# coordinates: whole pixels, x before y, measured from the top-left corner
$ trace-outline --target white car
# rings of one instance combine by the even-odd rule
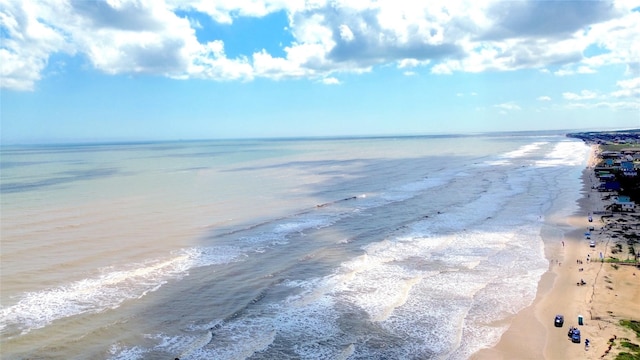
[[[589,244],[590,247],[593,248],[596,246],[596,242],[593,240],[591,240]]]

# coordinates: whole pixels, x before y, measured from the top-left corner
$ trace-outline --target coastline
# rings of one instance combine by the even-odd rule
[[[593,215],[593,222],[589,222],[589,216],[595,211],[603,211],[610,199],[592,188],[596,181],[593,170],[597,162],[598,145],[592,145],[588,163],[582,174],[582,195],[578,202],[579,208],[574,214],[565,218],[547,219],[548,226],[541,231],[549,267],[539,281],[536,296],[532,304],[515,314],[509,327],[493,347],[480,350],[469,358],[477,360],[512,359],[615,359],[614,353],[621,351],[611,344],[610,340],[625,337],[632,339],[636,336],[630,330],[618,325],[621,319],[640,320],[640,272],[634,266],[621,266],[614,268],[611,264],[599,261],[601,255],[606,259],[611,253],[612,240],[616,237],[611,230],[611,221],[597,215]],[[570,326],[577,326],[583,335],[580,344],[572,343],[567,335]],[[596,240],[596,248],[590,248],[584,234],[591,226],[591,239]],[[555,314],[563,314],[565,321],[563,327],[554,327]],[[578,326],[578,316],[583,316],[584,325]],[[588,337],[591,346],[586,350],[584,342]],[[582,278],[587,285],[576,285]]]

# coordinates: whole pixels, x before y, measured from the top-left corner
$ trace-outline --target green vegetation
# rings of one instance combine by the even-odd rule
[[[615,359],[618,360],[640,360],[640,355],[636,355],[629,353],[623,352],[619,354],[618,354]]]
[[[600,146],[603,151],[620,151],[623,149],[636,148],[640,147],[640,145],[636,144],[601,144]]]
[[[621,346],[628,349],[633,352],[640,352],[640,346],[637,345],[628,341],[621,341]]]
[[[621,260],[617,258],[608,258],[604,260],[604,262],[609,263],[610,263],[613,268],[617,270],[619,268],[619,264],[627,264],[634,265],[638,263],[635,259],[631,259]]]
[[[615,360],[640,360],[640,346],[632,342],[628,339],[620,339],[620,343],[621,347],[626,350],[616,356]],[[637,338],[640,338],[640,322],[633,320],[621,320],[620,323],[623,327],[629,328],[631,330],[635,333]]]
[[[628,328],[634,332],[639,339],[640,337],[640,321],[630,320],[621,320],[620,323],[622,326]]]

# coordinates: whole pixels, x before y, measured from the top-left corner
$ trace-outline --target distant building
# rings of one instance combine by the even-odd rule
[[[632,171],[634,170],[634,166],[633,161],[622,161],[621,164],[621,170],[624,171]]]
[[[615,159],[620,157],[621,153],[616,151],[605,151],[601,152],[600,156],[605,159]]]
[[[609,181],[607,182],[601,182],[599,185],[598,190],[601,191],[619,191],[621,188],[620,183],[617,181]]]
[[[621,210],[624,211],[635,211],[635,202],[631,201],[630,197],[628,196],[627,196],[622,195],[618,196],[614,204]]]

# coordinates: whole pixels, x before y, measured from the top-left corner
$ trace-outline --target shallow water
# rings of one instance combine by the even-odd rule
[[[579,196],[580,174],[586,163],[588,146],[558,134],[478,136],[227,141],[11,147],[2,148],[1,296],[0,325],[3,358],[208,359],[298,359],[464,358],[498,340],[509,317],[533,301],[538,280],[548,266],[540,233],[549,214],[572,214]]]

